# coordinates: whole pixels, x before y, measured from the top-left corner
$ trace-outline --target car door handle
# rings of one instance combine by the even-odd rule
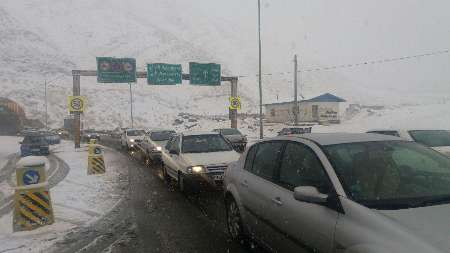
[[[272,202],[278,205],[278,206],[282,206],[283,204],[283,202],[282,202],[280,197],[275,197],[277,198],[272,199]]]
[[[240,184],[244,187],[248,188],[248,184],[247,180],[243,180],[245,181],[241,181]]]

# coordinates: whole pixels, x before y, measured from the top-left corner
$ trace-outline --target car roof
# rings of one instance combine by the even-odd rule
[[[396,129],[391,129],[388,128],[384,129],[371,129],[366,132],[383,131],[450,131],[448,130],[443,129],[439,129],[421,128],[410,128],[406,129],[402,128]]]
[[[288,137],[278,137],[272,139],[284,139],[282,140],[296,138],[309,140],[317,143],[324,146],[337,144],[352,143],[362,142],[385,141],[405,141],[401,138],[393,136],[376,134],[364,133],[308,133],[300,135],[292,135]]]
[[[148,131],[149,133],[156,132],[167,132],[167,131],[171,132],[175,132],[175,130],[171,129],[149,129]]]
[[[183,132],[182,134],[183,136],[187,136],[204,135],[219,135],[219,133],[211,131],[190,131],[188,132]]]
[[[125,131],[145,131],[142,129],[128,128],[130,129],[125,129]]]

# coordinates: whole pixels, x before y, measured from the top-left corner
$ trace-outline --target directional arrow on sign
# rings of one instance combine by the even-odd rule
[[[35,174],[35,175],[32,176],[28,174],[26,176],[29,180],[28,182],[31,184],[37,184],[39,181],[39,176]]]
[[[39,183],[40,179],[40,176],[38,172],[34,170],[29,170],[25,172],[24,173],[22,178],[24,185],[30,185]]]

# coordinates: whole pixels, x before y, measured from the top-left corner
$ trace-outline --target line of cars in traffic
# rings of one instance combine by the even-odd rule
[[[22,157],[34,155],[32,156],[46,156],[50,154],[50,145],[60,144],[61,140],[61,135],[55,132],[44,130],[28,130],[20,132],[22,137],[23,135],[23,140],[19,142],[20,146],[20,154]]]
[[[235,151],[230,141],[226,139],[223,131],[175,133],[169,130],[148,131],[141,139],[136,137],[134,132],[128,133],[128,148],[138,148],[158,155],[164,179],[168,182],[174,181],[183,193],[192,193],[201,184],[205,183],[224,190],[227,228],[232,239],[241,242],[255,241],[264,247],[275,252],[314,252],[373,253],[399,252],[418,253],[439,253],[450,252],[450,238],[448,233],[450,225],[450,131],[440,130],[373,130],[368,133],[306,133],[309,131],[288,129],[280,132],[278,137],[261,140],[251,145],[241,154]]]

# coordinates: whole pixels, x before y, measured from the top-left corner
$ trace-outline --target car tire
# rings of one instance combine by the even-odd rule
[[[144,158],[144,162],[146,166],[147,167],[151,167],[152,163],[152,162],[148,153],[149,152],[146,152]]]
[[[178,188],[183,194],[187,195],[191,193],[191,186],[188,180],[186,180],[186,179],[182,172],[179,172],[178,174],[178,178],[177,185],[178,183]]]
[[[231,197],[230,197],[226,199],[226,220],[227,228],[229,235],[233,241],[235,241],[245,246],[248,242],[248,237],[245,233],[240,213],[239,208],[235,200]]]

